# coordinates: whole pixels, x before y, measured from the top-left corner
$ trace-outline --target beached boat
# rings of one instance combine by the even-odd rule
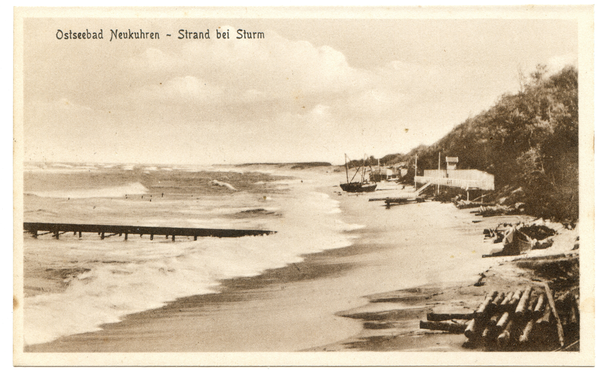
[[[340,186],[343,191],[350,192],[372,192],[376,190],[377,184],[371,183],[367,180],[365,172],[366,168],[364,164],[365,157],[363,160],[363,165],[358,167],[351,180],[349,177],[348,162],[348,158],[345,153],[345,163],[347,182],[345,183],[340,183]],[[361,181],[352,181],[360,171]]]
[[[351,182],[347,183],[344,183],[340,184],[340,188],[341,187],[343,191],[350,192],[372,192],[376,190],[377,184],[372,184],[357,182]]]

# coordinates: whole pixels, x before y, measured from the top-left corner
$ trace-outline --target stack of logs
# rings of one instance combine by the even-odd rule
[[[485,347],[489,349],[504,350],[547,349],[565,346],[565,341],[562,323],[557,311],[554,299],[548,285],[544,282],[544,290],[535,290],[531,285],[522,290],[512,291],[505,293],[495,291],[487,295],[485,299],[473,313],[459,314],[443,314],[429,313],[426,321],[420,321],[420,328],[447,331],[451,333],[463,333],[467,338],[464,347]],[[562,319],[569,324],[578,322],[578,312],[574,298],[568,297],[573,300],[572,306]]]

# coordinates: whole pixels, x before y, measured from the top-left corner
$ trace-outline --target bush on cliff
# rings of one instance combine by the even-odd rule
[[[438,152],[445,156],[458,156],[460,169],[478,169],[495,175],[496,191],[508,185],[522,187],[528,214],[560,220],[577,220],[579,207],[578,144],[578,73],[575,67],[568,66],[558,73],[547,78],[545,66],[539,66],[527,82],[523,82],[522,88],[518,93],[502,95],[493,107],[461,123],[442,139],[430,146],[420,146],[403,155],[395,154],[382,158],[386,163],[407,162],[410,170],[414,170],[414,157],[417,153],[419,171],[438,168]]]

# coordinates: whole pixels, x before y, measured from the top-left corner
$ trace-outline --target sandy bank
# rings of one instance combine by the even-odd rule
[[[496,262],[488,264],[476,273],[466,266],[449,278],[436,282],[366,296],[368,303],[356,308],[338,312],[337,315],[362,322],[363,328],[360,334],[332,344],[309,349],[312,351],[463,351],[482,351],[490,349],[483,346],[474,347],[465,344],[465,335],[419,328],[419,322],[427,320],[427,314],[433,312],[440,314],[448,313],[465,314],[473,313],[483,301],[485,296],[495,291],[513,291],[534,285],[543,290],[543,282],[550,284],[557,298],[570,290],[579,295],[579,249],[575,245],[578,241],[578,231],[561,228],[560,224],[546,223],[559,231],[553,238],[553,246],[544,250],[530,250],[518,256],[506,256],[493,258]],[[459,230],[478,233],[483,241],[483,229],[496,227],[500,223],[532,222],[533,218],[521,216],[501,216],[482,218],[472,216],[470,223],[465,223]],[[579,331],[571,326],[565,328],[565,336],[570,350],[579,350]],[[549,342],[527,349],[544,351],[558,349],[557,339],[553,338]],[[482,242],[479,248],[486,252],[497,249],[499,245],[486,244]],[[478,263],[478,254],[464,261]],[[509,347],[504,350],[522,350],[522,348]],[[457,211],[457,216],[468,211]],[[457,322],[465,324],[466,320]]]

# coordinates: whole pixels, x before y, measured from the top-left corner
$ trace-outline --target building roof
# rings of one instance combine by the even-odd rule
[[[446,157],[446,162],[458,163],[458,157]]]

